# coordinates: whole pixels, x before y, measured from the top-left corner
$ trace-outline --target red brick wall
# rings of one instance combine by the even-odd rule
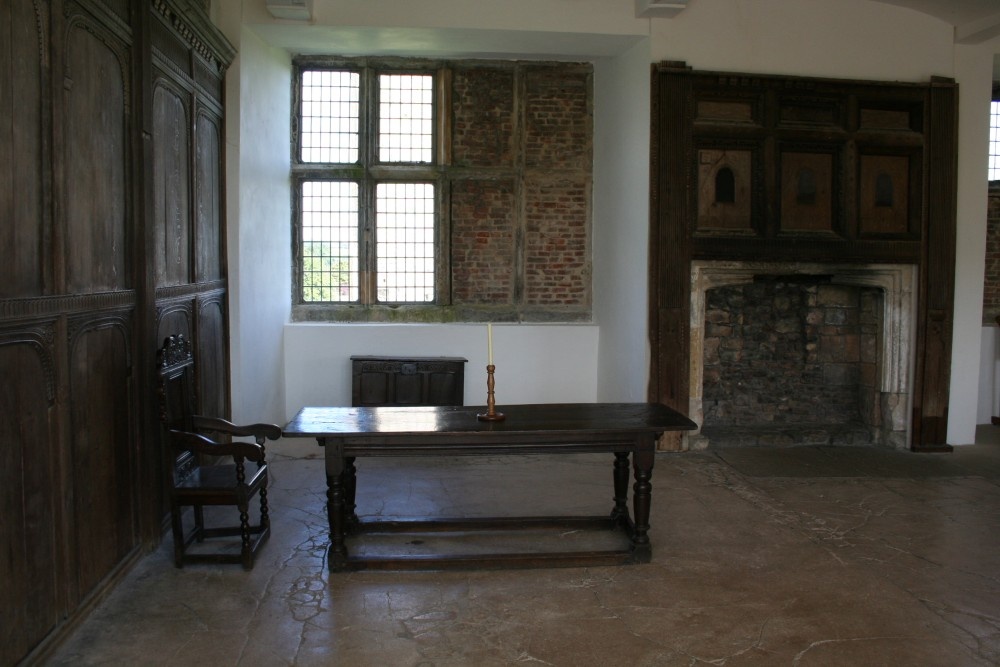
[[[558,67],[532,67],[525,72],[525,117],[526,121],[525,158],[526,165],[531,169],[572,171],[589,173],[591,162],[591,124],[589,71],[573,75]]]
[[[996,324],[996,318],[1000,313],[1000,188],[992,186],[990,190],[988,212],[988,230],[986,248],[986,262],[984,284],[983,321],[984,325]]]
[[[587,219],[589,192],[585,184],[569,180],[560,182],[546,182],[541,180],[526,185],[527,191],[525,261],[525,300],[527,304],[567,307],[590,304],[590,264]]]
[[[514,96],[515,77],[513,68],[498,69],[485,67],[470,69],[456,69],[452,79],[453,123],[452,136],[452,164],[460,166],[483,167],[504,167],[509,168],[513,166],[515,117]]]
[[[452,126],[450,136],[451,181],[450,186],[452,304],[468,319],[475,319],[477,311],[494,320],[573,321],[590,319],[592,301],[590,235],[590,208],[592,180],[592,67],[586,64],[540,64],[490,61],[455,67],[452,72]]]
[[[465,180],[452,185],[452,258],[453,302],[461,304],[479,304],[514,305],[514,240],[514,187],[510,181],[481,181]]]

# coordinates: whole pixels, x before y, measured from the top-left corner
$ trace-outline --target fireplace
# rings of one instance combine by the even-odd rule
[[[905,448],[909,445],[916,277],[915,265],[715,261],[693,261],[691,273],[689,415],[700,427],[688,435],[687,447],[694,449],[730,446],[824,444]]]

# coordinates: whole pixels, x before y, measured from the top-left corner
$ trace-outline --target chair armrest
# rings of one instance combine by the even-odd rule
[[[263,446],[255,443],[239,442],[220,443],[198,434],[174,430],[169,431],[172,443],[175,448],[214,456],[231,456],[235,458],[245,459],[257,462],[262,461],[265,455]]]
[[[210,431],[235,436],[249,436],[254,437],[258,444],[263,444],[264,439],[275,440],[281,438],[281,428],[274,424],[261,423],[246,425],[237,425],[224,419],[204,416],[195,415],[191,417],[193,426],[199,430]]]

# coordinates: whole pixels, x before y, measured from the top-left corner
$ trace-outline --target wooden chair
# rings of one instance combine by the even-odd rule
[[[195,393],[194,362],[189,341],[181,335],[167,337],[158,353],[157,363],[160,380],[161,415],[165,428],[164,440],[170,448],[169,486],[175,565],[181,568],[187,562],[241,563],[245,569],[251,570],[256,553],[269,537],[270,525],[267,502],[268,473],[264,444],[266,439],[275,440],[281,436],[281,429],[275,424],[236,425],[224,419],[195,414]],[[240,554],[214,553],[189,553],[187,547],[206,538],[240,536]],[[239,525],[206,528],[203,507],[207,505],[234,505],[239,511]],[[258,494],[260,502],[260,519],[256,526],[249,523],[249,503]],[[185,535],[183,524],[184,507],[193,508],[194,528]],[[256,442],[229,441],[233,437],[252,437]],[[257,464],[248,471],[246,464],[248,460]]]

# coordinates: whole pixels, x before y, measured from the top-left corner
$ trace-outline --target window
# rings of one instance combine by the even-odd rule
[[[384,71],[367,67],[355,68],[307,65],[297,69],[298,143],[295,157],[299,223],[298,257],[300,269],[297,282],[299,303],[384,304],[424,304],[436,301],[438,205],[437,173],[433,170],[435,147],[434,72]]]
[[[290,127],[293,248],[293,320],[302,321],[375,322],[586,321],[592,320],[591,203],[593,161],[592,64],[467,59],[448,61],[408,58],[301,55],[294,57]]]
[[[1000,100],[995,99],[991,102],[990,125],[989,156],[989,166],[988,179],[991,181],[1000,181]]]

